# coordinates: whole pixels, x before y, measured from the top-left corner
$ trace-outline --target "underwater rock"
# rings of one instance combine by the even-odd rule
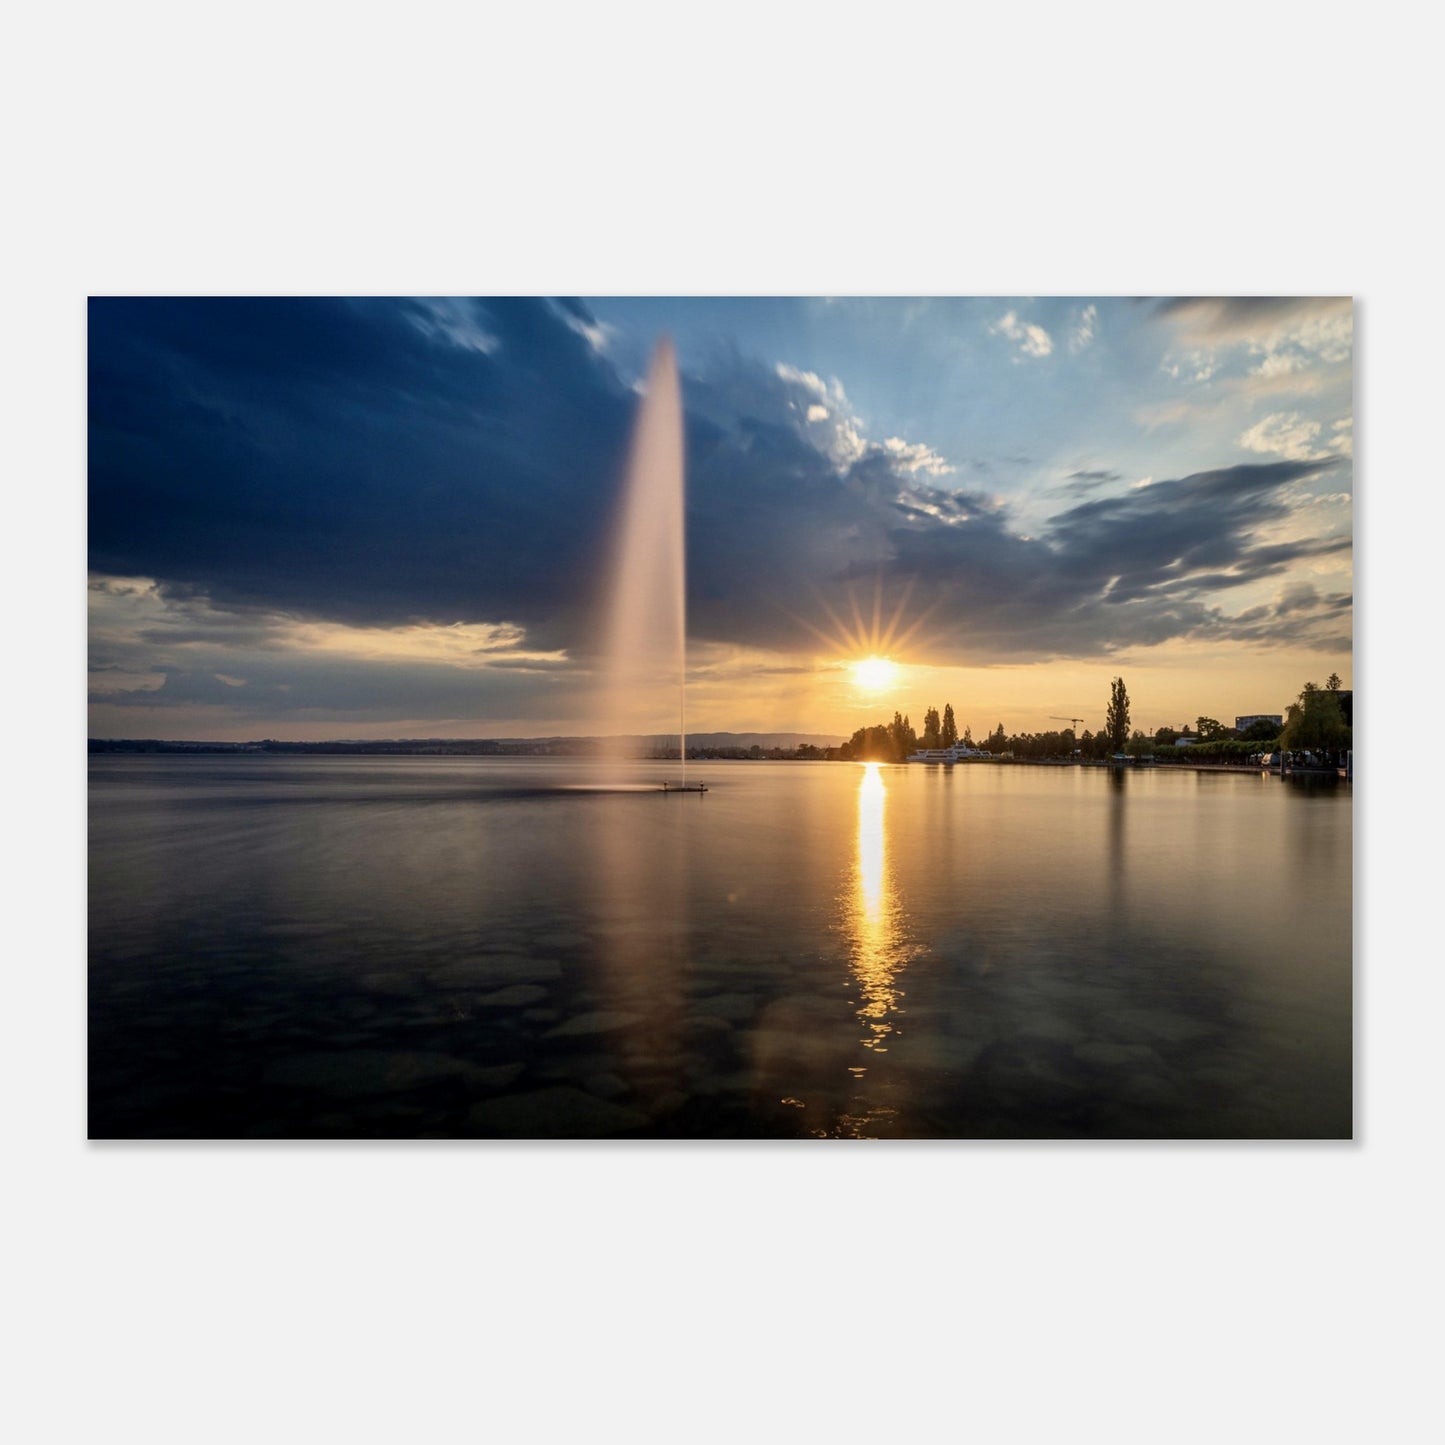
[[[545,1034],[544,1038],[585,1037],[622,1030],[641,1022],[641,1015],[608,1010],[601,1010],[574,1016]]]
[[[547,990],[536,984],[513,984],[488,994],[477,997],[473,1002],[475,1007],[519,1008],[538,1003],[547,996]]]
[[[390,1093],[447,1081],[474,1082],[481,1071],[472,1063],[438,1052],[414,1051],[391,1053],[375,1050],[354,1050],[345,1052],[296,1054],[270,1064],[262,1074],[265,1085],[318,1090],[340,1097]]]
[[[585,1089],[590,1093],[602,1099],[613,1100],[623,1097],[631,1092],[630,1087],[614,1073],[607,1072],[590,1075],[582,1081]]]

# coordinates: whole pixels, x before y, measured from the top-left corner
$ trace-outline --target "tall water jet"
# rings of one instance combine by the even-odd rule
[[[608,636],[606,680],[601,701],[604,730],[614,737],[633,733],[669,734],[676,723],[683,783],[686,778],[684,689],[686,624],[683,430],[680,391],[672,343],[663,337],[654,351],[630,454],[617,535]],[[615,742],[610,752],[615,767],[624,747]]]

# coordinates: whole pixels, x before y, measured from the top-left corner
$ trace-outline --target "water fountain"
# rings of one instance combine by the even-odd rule
[[[639,719],[656,722],[669,715],[677,716],[681,780],[664,782],[663,791],[706,792],[705,784],[687,784],[685,693],[686,637],[684,483],[684,446],[680,391],[673,345],[664,337],[654,351],[630,455],[615,551],[616,562],[608,640],[607,678],[601,710],[606,731],[614,737],[634,730]]]

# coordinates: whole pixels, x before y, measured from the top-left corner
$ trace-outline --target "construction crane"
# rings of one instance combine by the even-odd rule
[[[1050,720],[1068,721],[1073,725],[1071,729],[1074,732],[1076,744],[1078,741],[1077,725],[1083,722],[1084,718],[1074,717],[1067,718],[1054,715],[1050,715]],[[1080,756],[1080,750],[1075,747],[1075,756]]]

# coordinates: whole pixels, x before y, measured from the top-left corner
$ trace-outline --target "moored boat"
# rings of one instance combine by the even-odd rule
[[[907,757],[906,762],[938,763],[949,765],[959,762],[970,761],[995,761],[995,755],[983,749],[971,748],[961,742],[946,748],[920,749]]]

